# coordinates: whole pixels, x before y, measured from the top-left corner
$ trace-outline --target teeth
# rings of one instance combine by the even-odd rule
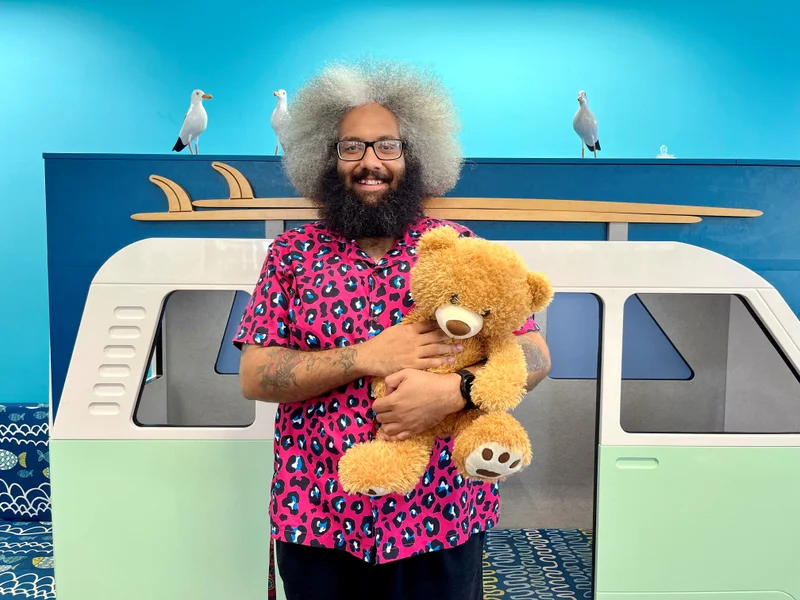
[[[370,186],[378,185],[384,182],[381,182],[383,181],[372,179],[362,179],[358,182],[363,185],[372,185]]]

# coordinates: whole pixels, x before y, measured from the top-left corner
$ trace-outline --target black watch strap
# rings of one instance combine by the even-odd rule
[[[471,391],[475,376],[473,373],[465,369],[457,372],[461,376],[460,391],[462,396],[465,400],[464,410],[470,410],[478,408],[473,402],[471,398]]]

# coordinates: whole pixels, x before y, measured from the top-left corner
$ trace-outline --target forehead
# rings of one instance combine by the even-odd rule
[[[400,137],[398,118],[389,110],[379,104],[367,104],[350,110],[339,123],[339,139],[354,138],[369,141],[387,137]]]

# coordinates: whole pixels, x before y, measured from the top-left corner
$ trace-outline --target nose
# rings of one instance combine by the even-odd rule
[[[361,161],[361,166],[366,169],[371,169],[373,170],[381,167],[382,165],[381,160],[377,156],[373,147],[367,147],[365,154]]]
[[[462,321],[458,320],[448,320],[446,323],[447,330],[453,335],[458,336],[462,336],[466,335],[470,333],[470,329],[469,325]]]

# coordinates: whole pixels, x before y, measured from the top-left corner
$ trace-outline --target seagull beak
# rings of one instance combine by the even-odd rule
[[[274,93],[273,91],[273,95],[277,97],[279,96],[279,94],[276,90]]]
[[[202,97],[204,99],[212,99],[213,96],[210,94],[203,94]]]

